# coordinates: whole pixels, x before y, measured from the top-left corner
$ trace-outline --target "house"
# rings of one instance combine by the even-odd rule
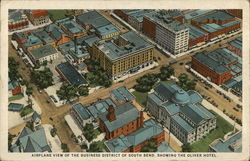
[[[210,112],[201,104],[202,98],[200,94],[195,91],[185,91],[176,85],[174,84],[167,84],[161,83],[154,88],[154,93],[149,94],[148,96],[146,108],[151,114],[153,116],[167,128],[174,135],[184,144],[189,143],[193,143],[199,140],[205,136],[213,129],[216,127],[216,117]]]
[[[41,122],[41,116],[35,111],[32,115],[31,120],[33,124],[34,129],[37,130],[40,128]]]
[[[212,152],[223,152],[234,153],[238,153],[242,152],[242,131],[240,131],[230,136],[226,139],[222,140],[221,138],[214,141],[209,145],[209,151]]]
[[[14,80],[11,80],[9,77],[8,82],[8,97],[11,97],[15,95],[22,94],[22,88],[18,81]]]
[[[125,103],[126,102],[133,102],[131,101],[135,100],[135,96],[127,90],[125,86],[121,86],[121,87],[114,89],[110,91],[110,96],[112,100],[117,104],[115,105],[120,105]]]
[[[39,63],[42,64],[43,62],[47,62],[52,61],[58,58],[58,52],[52,45],[48,44],[38,48],[30,50],[29,52],[28,50],[28,55],[33,63],[35,64]]]
[[[49,24],[51,25],[46,26],[45,29],[54,40],[56,42],[56,46],[58,46],[68,42],[71,40],[67,35],[61,28],[54,24]]]
[[[36,10],[28,12],[28,15],[29,19],[33,25],[38,26],[38,25],[42,25],[46,23],[49,23],[50,21],[48,12],[45,10]]]
[[[32,152],[52,152],[47,140],[45,133],[45,130],[42,128],[38,130],[34,131],[32,131],[28,128],[26,127],[25,126],[19,135],[16,141],[11,147],[11,152],[17,152],[21,153]]]
[[[43,29],[39,29],[35,31],[33,31],[33,34],[39,38],[43,43],[43,44],[47,45],[45,44],[49,44],[53,46],[54,47],[56,47],[56,43],[52,37],[50,37],[48,33],[44,30]]]
[[[8,106],[8,111],[20,112],[23,108],[25,106],[23,104],[15,103],[10,103]]]

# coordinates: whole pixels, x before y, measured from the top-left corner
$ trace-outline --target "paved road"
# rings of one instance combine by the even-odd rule
[[[64,116],[70,111],[72,105],[68,104],[58,107],[56,107],[45,92],[39,93],[35,85],[31,83],[30,84],[33,88],[33,96],[36,101],[40,107],[42,111],[42,116],[41,114],[43,124],[50,124],[55,125],[58,131],[58,135],[61,141],[69,146],[70,152],[77,152],[81,151],[80,147],[75,144],[71,138],[72,133],[66,124],[64,120]],[[105,98],[109,96],[109,91],[123,85],[129,88],[133,87],[136,83],[136,79],[142,76],[147,73],[157,73],[162,65],[166,65],[173,58],[167,58],[160,53],[159,51],[155,50],[155,56],[162,58],[158,62],[159,66],[154,69],[149,70],[145,71],[127,79],[123,82],[114,84],[109,88],[103,89],[94,93],[93,93],[88,96],[79,98],[79,102],[85,104],[89,104],[95,101],[99,98]],[[25,65],[22,60],[17,54],[15,50],[9,44],[10,48],[10,53],[9,51],[10,56],[14,57],[16,61],[18,61],[20,65],[18,71],[22,76],[26,80],[30,82],[30,74],[29,70]],[[191,60],[191,56],[195,54],[196,52],[175,59],[179,62],[187,62]],[[219,43],[203,49],[204,50],[211,50],[219,47]],[[186,71],[177,69],[179,68],[178,64],[174,66],[177,70],[176,71],[177,75],[181,73]],[[222,43],[234,39],[230,37],[230,39],[222,41]],[[15,131],[15,128],[10,130]],[[50,103],[46,103],[47,100]]]

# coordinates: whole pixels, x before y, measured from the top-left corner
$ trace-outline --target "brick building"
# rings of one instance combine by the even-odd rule
[[[225,44],[224,43],[224,47],[226,47],[226,48],[234,53],[239,56],[242,57],[242,38],[240,37],[241,38],[236,38],[236,39],[229,42]]]
[[[126,136],[124,135],[123,134],[111,140],[104,142],[106,152],[140,152],[142,147],[148,143],[148,142],[151,138],[155,138],[156,140],[156,145],[158,148],[161,144],[161,143],[165,141],[165,137],[164,132],[160,126],[152,119],[148,119],[150,120],[145,121],[142,127],[136,131]]]
[[[56,43],[55,42],[56,46],[57,46],[61,45],[70,41],[71,40],[67,34],[56,25],[55,24],[51,24],[47,26],[46,25],[45,29],[54,40]]]
[[[11,97],[15,95],[22,94],[22,88],[19,82],[15,80],[11,80],[9,77],[8,82],[8,97]]]
[[[234,78],[241,75],[241,62],[239,62],[237,57],[230,51],[228,49],[222,48],[224,49],[218,49],[214,51],[210,52],[205,51],[196,55],[192,57],[191,66],[192,68],[212,82],[218,85],[222,85],[223,84],[232,78]]]
[[[230,13],[231,15],[235,15],[234,16],[239,18],[242,19],[242,9],[227,9],[226,12]]]
[[[137,130],[143,126],[143,122],[144,120],[142,111],[140,112],[130,103],[126,103],[116,107],[110,106],[107,111],[100,115],[100,123],[99,125],[101,130],[106,133],[106,136],[105,136],[107,140],[110,140],[119,136],[123,134],[127,135]]]
[[[189,29],[189,41],[188,45],[189,47],[196,46],[196,45],[199,46],[207,42],[209,39],[208,33],[205,32],[196,27],[189,24],[187,24],[187,25]]]
[[[8,18],[8,27],[9,31],[13,31],[18,30],[25,28],[27,28],[29,26],[29,22],[27,16],[22,12],[24,11],[14,10],[9,10],[8,15],[9,13]]]

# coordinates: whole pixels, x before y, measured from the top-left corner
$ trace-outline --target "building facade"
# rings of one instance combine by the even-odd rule
[[[33,10],[35,11],[30,11],[28,14],[29,19],[33,25],[38,26],[38,25],[42,25],[46,23],[50,23],[48,22],[50,21],[48,12],[45,10]]]
[[[211,113],[204,107],[200,104],[202,100],[202,98],[197,92],[193,91],[189,91],[187,92],[183,90],[176,85],[172,85],[160,83],[154,90],[154,93],[149,94],[146,107],[149,112],[160,122],[173,134],[184,144],[189,143],[193,143],[199,140],[205,136],[213,129],[216,127],[216,120],[215,116]]]
[[[93,52],[92,57],[93,57],[100,60],[100,64],[108,73],[112,78],[114,80],[118,78],[123,75],[130,73],[136,68],[137,69],[143,68],[147,66],[153,62],[153,52],[154,46],[144,40],[134,33],[132,32],[127,32],[127,33],[120,35],[119,36],[109,40],[95,42],[93,45]]]
[[[8,21],[8,27],[9,31],[13,31],[23,29],[28,27],[29,26],[29,22],[27,17],[22,11],[14,10],[9,10]]]
[[[43,62],[47,62],[52,61],[58,58],[58,52],[53,46],[48,44],[49,45],[45,45],[41,47],[28,51],[28,55],[34,64],[40,63],[41,65]]]

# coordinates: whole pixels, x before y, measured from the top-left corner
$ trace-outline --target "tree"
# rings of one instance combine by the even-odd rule
[[[61,150],[62,148],[63,152],[69,152],[69,148],[68,148],[67,144],[63,143],[61,145]]]
[[[51,136],[53,137],[57,134],[57,130],[54,126],[50,131]]]
[[[156,139],[155,138],[151,138],[146,145],[145,145],[141,148],[141,152],[156,152],[157,150]]]
[[[157,74],[147,74],[141,77],[136,80],[138,84],[134,86],[134,88],[136,91],[143,92],[149,92],[153,87],[158,80]]]
[[[94,139],[98,137],[97,136],[101,133],[96,129],[95,130],[93,124],[91,124],[87,123],[84,128],[83,130],[83,134],[88,141],[89,142],[90,142]]]
[[[45,68],[43,71],[39,71],[33,70],[31,72],[32,77],[31,78],[32,82],[33,82],[41,89],[47,88],[48,87],[52,85],[53,85],[53,74],[50,70],[49,68]]]
[[[191,152],[192,149],[189,143],[185,144],[183,144],[182,147],[182,152]]]
[[[102,152],[103,146],[103,141],[99,141],[91,143],[89,149],[88,148],[87,152]]]
[[[78,96],[77,94],[78,90],[77,88],[73,86],[68,83],[63,83],[59,90],[56,91],[57,96],[61,99],[59,100],[64,100],[69,101],[77,97]]]
[[[9,151],[12,145],[13,138],[17,136],[15,135],[11,135],[13,134],[8,133],[8,149]]]
[[[12,57],[9,57],[8,62],[8,73],[11,80],[17,80],[20,76],[20,75],[17,70],[19,66],[19,63],[15,61],[16,60]]]
[[[32,121],[28,121],[26,124],[26,128],[27,127],[33,131],[34,129],[34,125]]]
[[[87,96],[89,91],[87,87],[80,87],[79,89],[78,87],[78,92],[80,96]]]
[[[181,73],[183,74],[180,74],[178,78],[179,80],[177,83],[178,86],[182,88],[182,89],[186,91],[191,90],[195,90],[196,82],[193,80],[189,79],[187,74]]]
[[[171,75],[174,75],[175,71],[174,73],[174,68],[173,68],[170,66],[164,66],[160,68],[160,74],[159,72],[158,77],[163,81],[164,81],[170,78]]]
[[[33,88],[30,86],[29,85],[26,89],[26,94],[28,97],[31,96],[33,92]]]

